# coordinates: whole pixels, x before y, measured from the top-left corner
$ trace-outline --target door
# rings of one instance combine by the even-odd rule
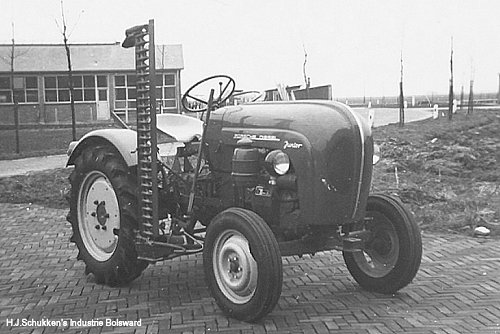
[[[110,118],[110,113],[108,97],[107,89],[103,88],[98,88],[97,101],[97,120],[109,120]]]

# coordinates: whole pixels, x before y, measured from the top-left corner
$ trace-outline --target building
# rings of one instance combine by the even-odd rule
[[[332,100],[333,96],[332,91],[332,85],[325,85],[323,86],[319,86],[301,89],[294,90],[293,92],[296,100],[318,99],[323,100]]]
[[[71,116],[67,57],[64,45],[54,45],[24,44],[14,46],[14,57],[12,56],[12,45],[0,45],[0,124],[14,124],[13,100],[15,96],[19,104],[19,118],[21,124],[32,123],[71,123]],[[136,99],[135,82],[135,60],[134,49],[123,49],[119,43],[110,44],[76,44],[70,45],[76,117],[76,122],[93,122],[110,120],[113,112],[128,123],[134,123],[136,119],[135,114]],[[179,113],[181,109],[180,104],[180,73],[184,66],[182,49],[182,45],[156,45],[156,89],[158,110],[162,113]],[[14,58],[14,77],[11,83],[11,58]]]
[[[332,86],[328,85],[306,88],[300,90],[300,85],[288,86],[278,85],[278,88],[267,90],[265,91],[266,97],[266,101],[279,101],[283,100],[283,95],[286,95],[288,99],[297,100],[317,99],[326,100],[332,100]]]
[[[292,92],[300,88],[300,85],[290,86],[286,86],[278,83],[277,88],[271,89],[265,91],[265,101],[278,101],[287,100],[291,99],[291,96]]]

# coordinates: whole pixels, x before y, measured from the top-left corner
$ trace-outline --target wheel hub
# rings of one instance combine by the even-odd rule
[[[79,228],[83,243],[92,257],[99,261],[105,261],[111,257],[117,246],[120,223],[120,216],[118,200],[111,183],[104,173],[98,171],[91,171],[85,178],[82,183],[79,194],[78,208],[79,220]]]
[[[371,244],[370,247],[374,251],[382,256],[384,256],[388,255],[392,248],[392,243],[391,238],[387,235],[389,234],[385,233],[381,235],[377,235]]]
[[[241,278],[242,267],[240,265],[239,260],[237,256],[232,257],[234,258],[230,258],[228,259],[229,263],[229,268],[228,273],[234,277],[232,278]]]
[[[399,244],[396,231],[387,218],[383,215],[376,213],[371,213],[374,219],[371,224],[370,229],[372,233],[372,237],[367,241],[365,250],[353,253],[354,258],[361,270],[366,274],[372,277],[383,277],[389,273],[395,266],[398,259],[399,248]]]
[[[250,300],[254,294],[257,284],[257,264],[252,255],[249,249],[248,241],[236,231],[226,231],[217,239],[214,255],[214,267],[215,275],[222,293],[233,302],[237,304],[243,304]]]
[[[97,205],[95,213],[98,223],[103,227],[105,227],[106,222],[110,216],[109,215],[106,210],[105,203],[105,201],[102,201],[97,204]],[[94,204],[97,202],[99,201],[95,201]]]

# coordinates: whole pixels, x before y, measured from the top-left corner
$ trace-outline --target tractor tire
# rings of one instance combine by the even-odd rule
[[[413,218],[412,213],[405,208],[399,199],[386,195],[371,195],[368,199],[366,216],[374,218],[367,227],[372,233],[372,237],[366,242],[364,251],[348,252],[342,252],[348,270],[361,287],[369,291],[390,294],[394,293],[406,286],[414,279],[421,263],[422,251],[422,243],[420,230]]]
[[[253,322],[259,320],[273,310],[278,301],[281,294],[283,277],[281,256],[278,244],[271,229],[260,216],[249,210],[234,207],[221,212],[208,225],[204,246],[203,257],[205,278],[211,292],[222,311],[227,315],[246,322]]]
[[[147,266],[147,262],[138,260],[134,242],[137,223],[138,202],[136,192],[137,185],[135,176],[130,171],[121,156],[114,148],[107,146],[88,147],[76,158],[74,169],[69,178],[71,186],[70,197],[70,211],[68,215],[68,220],[72,225],[73,234],[70,240],[75,243],[79,251],[77,258],[86,264],[85,274],[93,273],[97,283],[115,286],[126,284],[138,277]]]

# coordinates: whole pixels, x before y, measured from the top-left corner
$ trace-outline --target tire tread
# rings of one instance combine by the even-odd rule
[[[130,173],[119,153],[109,146],[102,145],[85,149],[75,160],[75,167],[69,177],[71,186],[70,209],[67,219],[71,224],[73,233],[69,240],[76,244],[79,251],[76,259],[86,262],[85,275],[92,273],[98,283],[114,286],[126,284],[137,278],[148,265],[145,261],[138,260],[135,248],[134,231],[137,227],[137,201],[134,189],[135,179]],[[79,232],[77,205],[79,188],[85,174],[94,169],[99,169],[110,179],[117,196],[120,209],[120,228],[119,241],[115,252],[110,259],[101,263],[95,261],[85,248]]]

